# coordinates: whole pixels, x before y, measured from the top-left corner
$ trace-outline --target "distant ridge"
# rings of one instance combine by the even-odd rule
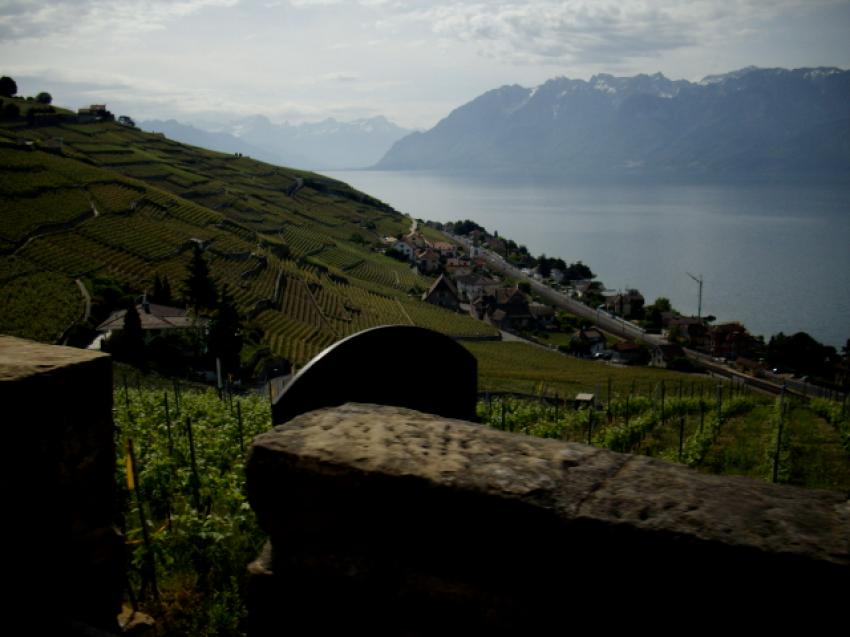
[[[169,137],[181,142],[225,152],[238,152],[272,163],[301,167],[315,170],[361,168],[371,166],[384,155],[394,142],[408,134],[410,130],[399,127],[382,116],[343,122],[330,118],[317,122],[294,125],[274,123],[264,116],[257,115],[236,120],[216,131],[204,129],[202,125],[181,123],[174,120],[162,121],[158,120],[139,122],[144,130],[163,132]]]
[[[850,71],[829,67],[788,70],[747,68],[721,75],[708,76],[698,83],[668,79],[660,73],[623,78],[601,73],[586,81],[559,77],[532,89],[514,85],[491,90],[453,111],[430,130],[400,139],[374,167],[380,169],[421,169],[573,175],[704,176],[850,176]]]

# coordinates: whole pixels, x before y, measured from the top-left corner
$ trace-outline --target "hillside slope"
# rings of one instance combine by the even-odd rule
[[[0,232],[0,332],[56,342],[83,315],[84,299],[81,288],[93,276],[109,276],[140,292],[151,288],[154,276],[168,276],[175,291],[180,289],[194,241],[204,241],[213,278],[229,287],[243,316],[264,332],[263,339],[276,353],[299,365],[336,340],[361,329],[382,324],[415,324],[453,335],[470,336],[495,334],[490,326],[421,302],[417,296],[431,281],[375,250],[383,236],[408,232],[411,221],[388,206],[339,182],[311,173],[269,165],[245,157],[218,153],[180,144],[164,137],[113,123],[77,124],[55,117],[48,125],[28,126],[25,121],[0,123],[0,195],[4,204]]]

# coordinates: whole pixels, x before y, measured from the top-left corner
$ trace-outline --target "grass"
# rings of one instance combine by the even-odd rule
[[[479,364],[479,391],[506,391],[536,394],[571,396],[579,392],[605,392],[610,377],[614,393],[624,395],[634,388],[637,393],[646,393],[664,380],[673,392],[681,381],[684,391],[703,386],[707,392],[712,390],[717,383],[704,377],[646,367],[618,367],[599,362],[579,359],[523,343],[511,342],[463,342],[464,346],[474,354]]]

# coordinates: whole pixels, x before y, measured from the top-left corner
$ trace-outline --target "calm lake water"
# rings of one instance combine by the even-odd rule
[[[703,314],[714,314],[719,321],[740,320],[755,334],[807,332],[822,342],[839,347],[850,337],[850,185],[700,184],[573,184],[484,179],[416,172],[356,171],[327,171],[327,175],[343,181],[415,217],[439,222],[467,218],[527,246],[531,252],[587,262],[608,288],[637,287],[650,302],[664,295],[684,314],[697,314],[698,285],[686,274],[704,275]]]

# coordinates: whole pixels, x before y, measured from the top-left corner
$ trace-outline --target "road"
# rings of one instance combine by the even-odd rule
[[[582,318],[590,320],[609,333],[630,340],[638,341],[649,345],[656,345],[667,342],[659,335],[649,334],[638,326],[619,317],[613,316],[602,310],[595,310],[523,273],[500,257],[487,250],[479,249],[481,256],[486,259],[490,267],[494,270],[512,278],[528,282],[539,297],[556,306]],[[455,239],[463,241],[463,237],[455,237]]]
[[[613,316],[602,310],[595,310],[525,274],[499,256],[488,250],[476,247],[477,253],[484,258],[493,270],[517,280],[528,282],[540,298],[579,317],[595,322],[600,328],[615,336],[653,346],[668,343],[662,335],[650,334],[638,326],[619,317]],[[685,349],[685,355],[691,360],[712,373],[750,385],[762,391],[777,395],[785,390],[803,397],[827,397],[830,391],[800,380],[772,374],[767,371],[762,379],[745,374],[710,356],[694,350]],[[451,237],[471,248],[471,243],[466,237],[454,235]]]

